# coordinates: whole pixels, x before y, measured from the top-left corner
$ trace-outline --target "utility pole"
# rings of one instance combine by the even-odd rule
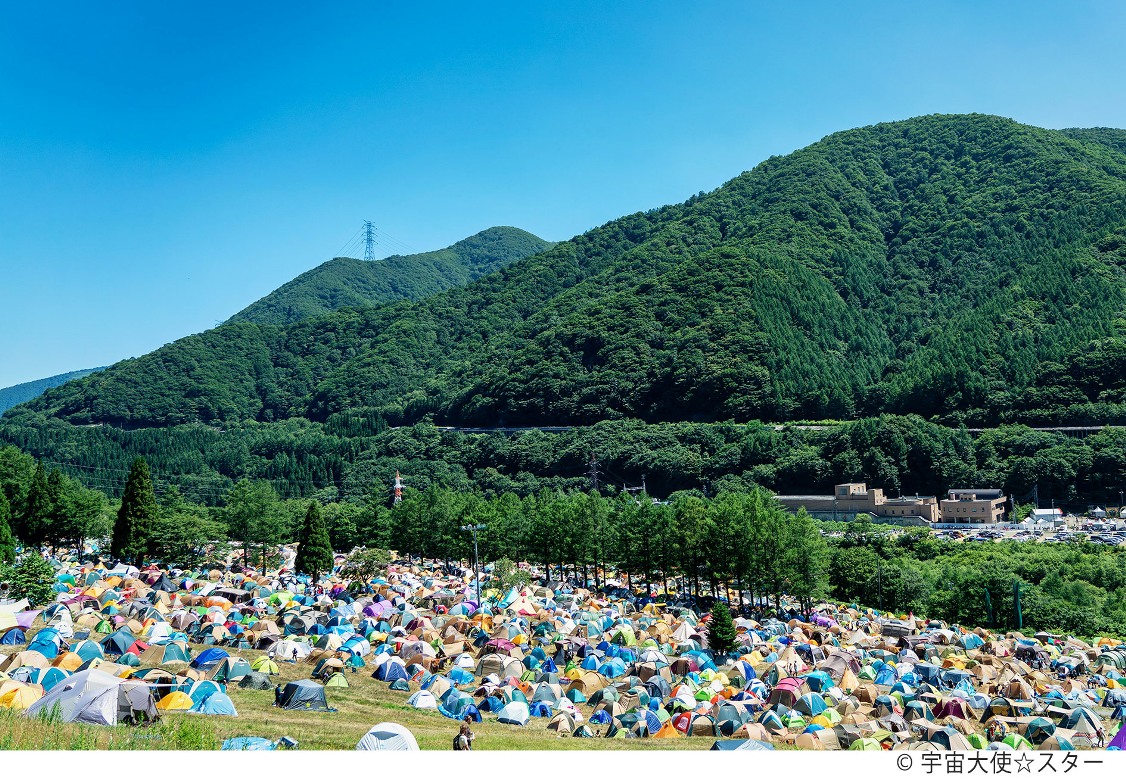
[[[476,589],[477,609],[479,613],[481,608],[480,573],[478,555],[478,531],[486,529],[486,525],[482,524],[476,525],[466,525],[460,526],[460,530],[468,532],[472,532],[474,551],[473,555],[474,579]]]
[[[371,221],[364,221],[364,261],[375,261],[375,256],[374,248],[375,246],[375,227]]]

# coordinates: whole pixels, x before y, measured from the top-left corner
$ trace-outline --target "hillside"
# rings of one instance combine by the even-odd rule
[[[45,390],[59,386],[71,380],[82,378],[106,368],[102,367],[64,373],[46,378],[23,383],[0,389],[0,414],[10,408],[28,401],[42,394]]]
[[[1112,131],[1050,131],[991,116],[927,116],[838,133],[793,154],[772,158],[712,192],[675,205],[618,219],[461,287],[424,299],[333,313],[286,326],[231,323],[52,391],[28,404],[32,410],[70,422],[139,426],[301,418],[324,420],[336,413],[363,407],[395,425],[431,416],[439,422],[479,425],[577,423],[630,416],[647,421],[849,417],[872,412],[914,413],[972,422],[1124,419],[1121,372],[1126,366],[1126,344],[1120,336],[1126,299],[1126,159]]]
[[[335,258],[301,275],[234,315],[228,322],[250,322],[264,324],[286,324],[349,307],[360,308],[402,299],[417,300],[473,281],[513,262],[550,248],[553,244],[520,229],[509,227],[492,227],[438,251],[407,255],[396,255],[374,261],[367,261],[351,258]]]

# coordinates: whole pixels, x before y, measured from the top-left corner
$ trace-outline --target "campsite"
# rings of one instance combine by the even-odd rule
[[[832,750],[1085,749],[1126,744],[1120,721],[1126,714],[1126,646],[1121,641],[950,627],[935,619],[887,616],[860,606],[820,605],[806,615],[796,605],[734,620],[733,650],[720,655],[707,641],[717,613],[656,604],[623,588],[601,592],[540,578],[501,590],[493,574],[435,562],[394,562],[364,584],[339,579],[346,557],[318,581],[288,571],[260,573],[235,566],[192,572],[105,564],[87,556],[83,562],[53,560],[55,599],[45,606],[0,605],[0,749],[350,749],[355,748],[448,749],[464,720],[474,732],[473,749],[683,749]]]

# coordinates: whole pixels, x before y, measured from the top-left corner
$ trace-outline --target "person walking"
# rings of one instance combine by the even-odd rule
[[[459,732],[454,738],[453,747],[454,750],[472,750],[472,743],[474,735],[471,729],[469,721],[463,723]]]

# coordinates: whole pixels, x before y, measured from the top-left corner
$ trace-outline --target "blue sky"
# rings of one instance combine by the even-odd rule
[[[1126,3],[949,2],[906,3],[602,2],[541,3],[62,3],[8,5],[0,22],[0,387],[142,354],[180,337],[209,328],[284,282],[335,255],[367,218],[388,235],[380,253],[440,248],[491,225],[516,225],[549,239],[565,239],[614,218],[709,191],[771,155],[788,153],[837,130],[929,113],[985,112],[1045,127],[1126,126],[1126,82],[1121,56]]]

